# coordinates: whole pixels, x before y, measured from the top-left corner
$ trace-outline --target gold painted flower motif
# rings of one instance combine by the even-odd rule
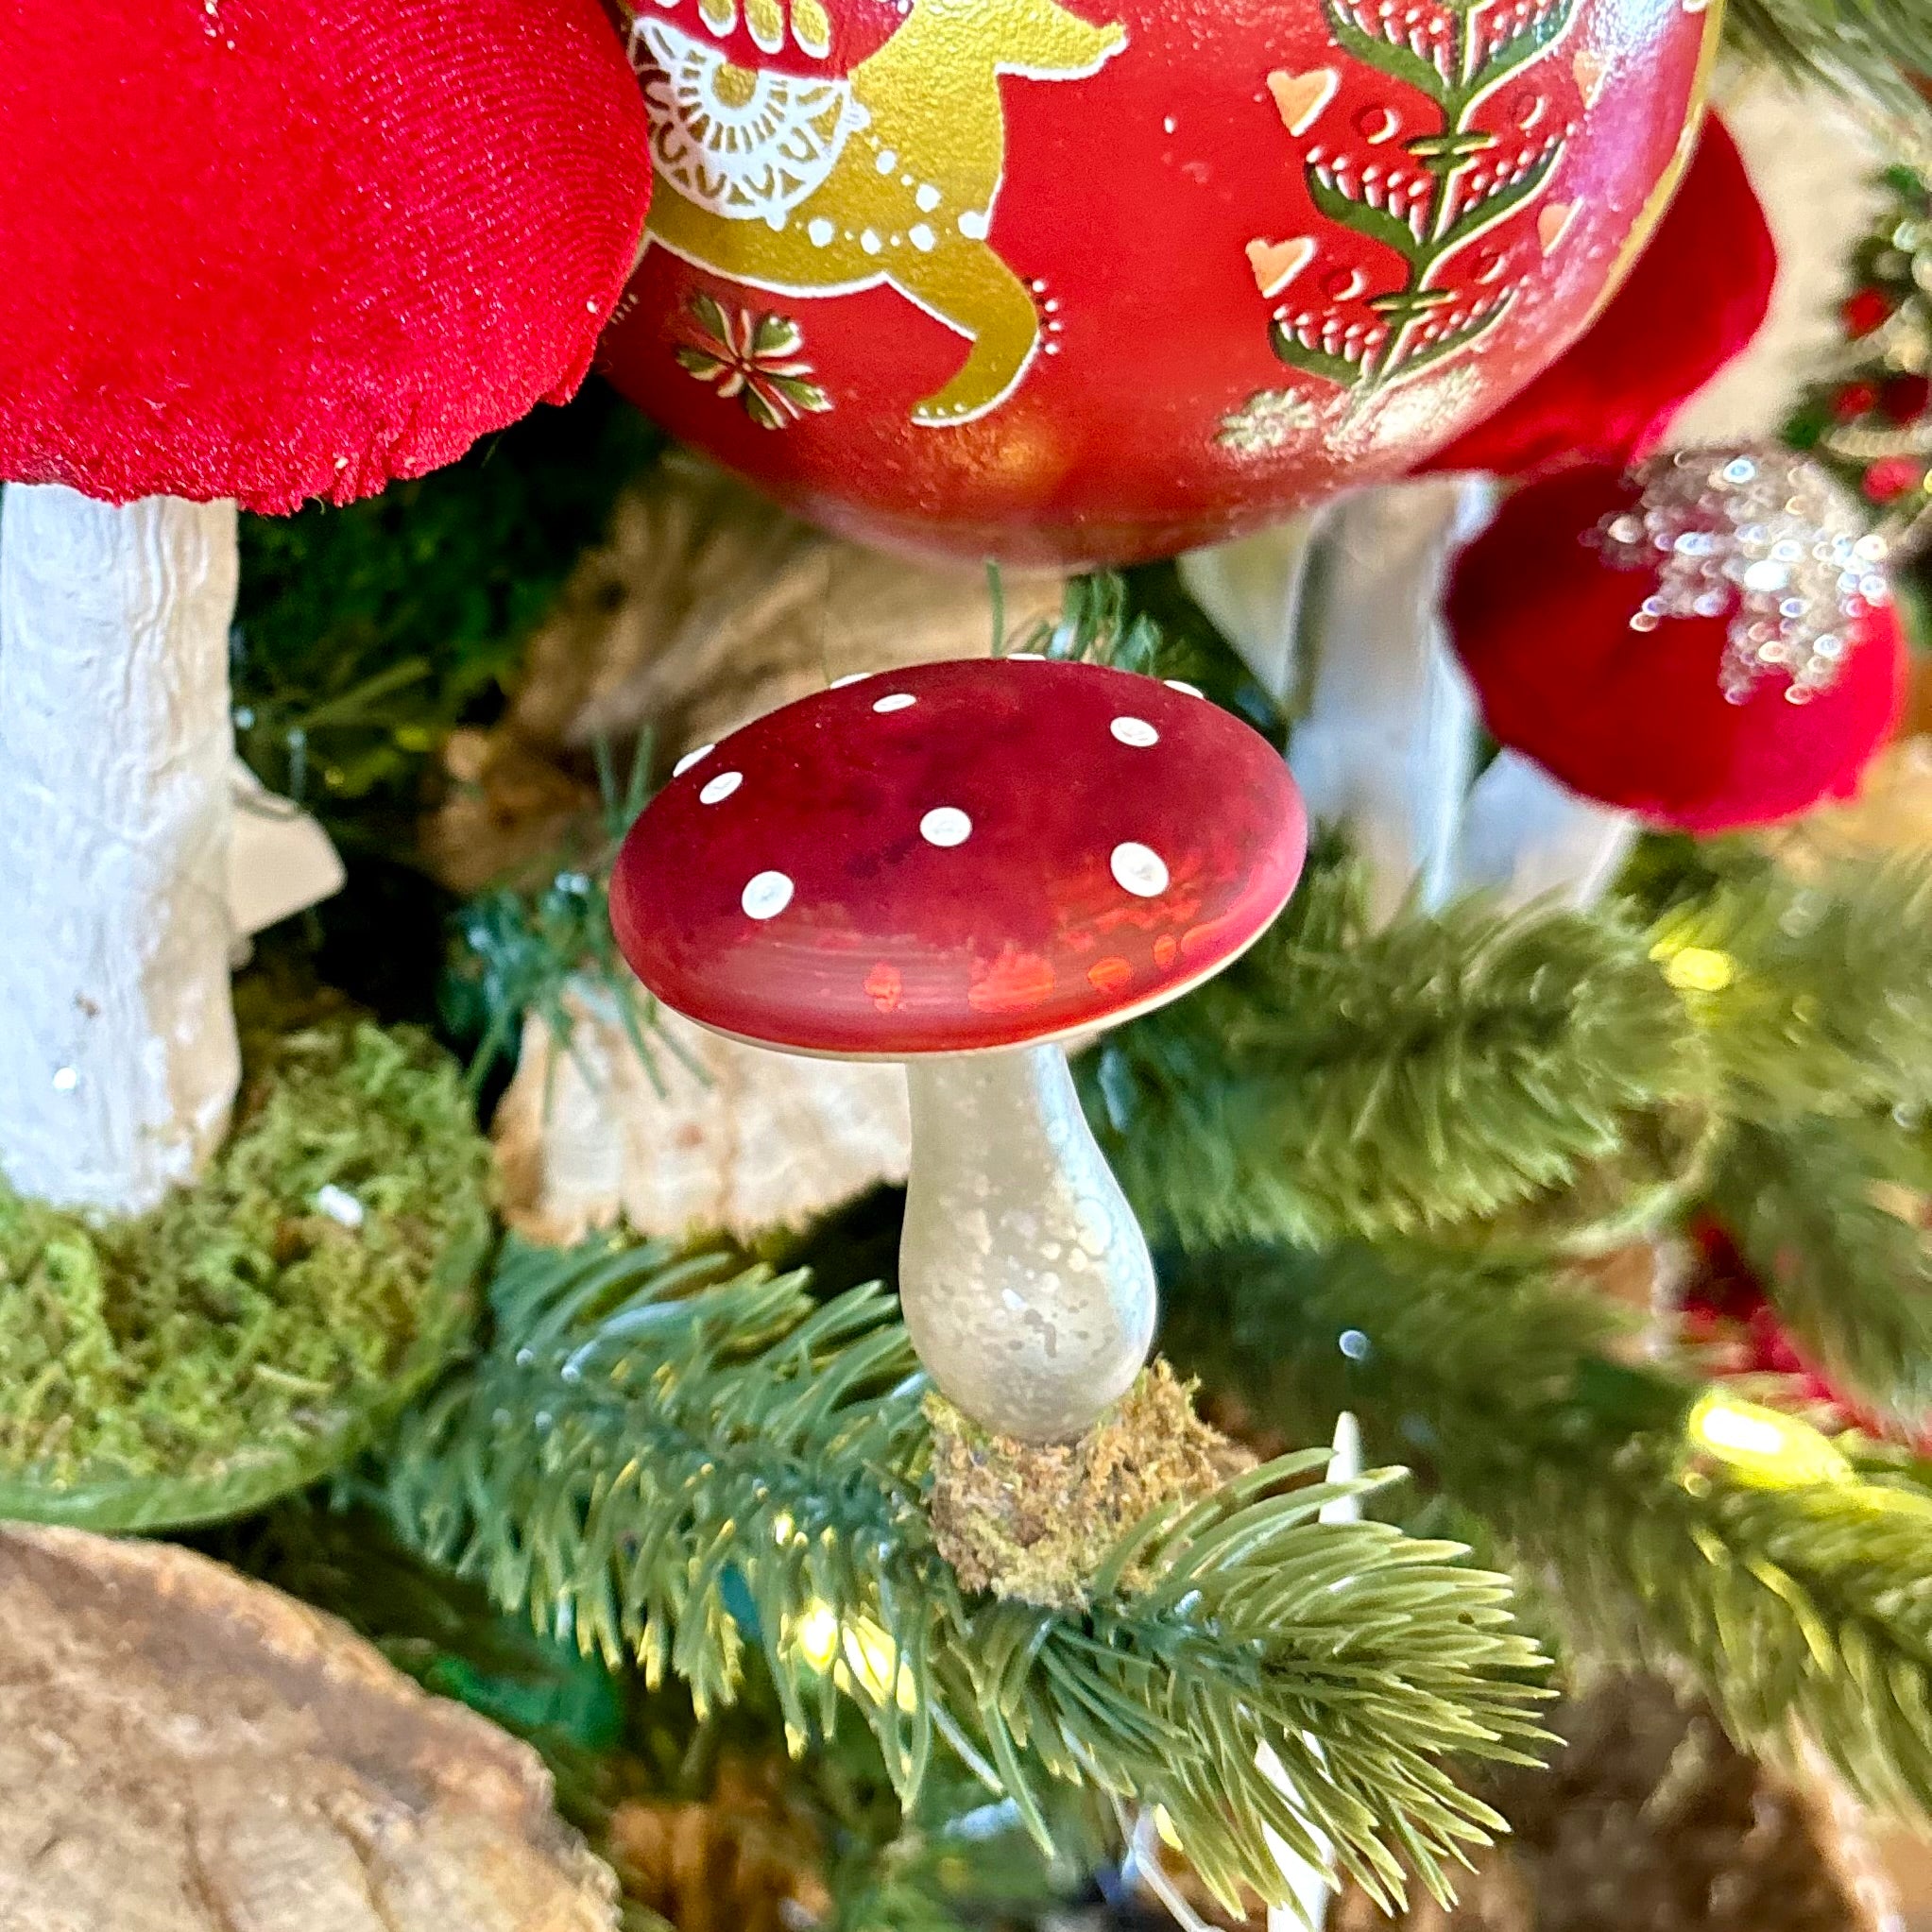
[[[833,404],[824,389],[811,380],[813,367],[800,356],[805,340],[800,326],[790,316],[727,308],[708,293],[695,292],[686,305],[695,337],[675,346],[676,361],[695,379],[712,385],[723,399],[738,399],[752,420],[766,429],[778,430],[807,414],[828,412]]]

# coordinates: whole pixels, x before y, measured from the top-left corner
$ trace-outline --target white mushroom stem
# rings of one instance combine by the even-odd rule
[[[1477,781],[1464,807],[1461,882],[1469,889],[1492,888],[1512,908],[1541,898],[1581,909],[1593,905],[1614,880],[1642,827],[1631,812],[1593,802],[1568,790],[1534,761],[1506,747]]]
[[[910,1337],[936,1385],[970,1418],[999,1434],[1041,1443],[1077,1439],[1132,1385],[1151,1347],[1156,1314],[1155,1279],[1145,1239],[1086,1120],[1060,1047],[1049,1044],[908,1061],[913,1147],[900,1254],[900,1293]]]
[[[1178,566],[1185,586],[1238,652],[1249,671],[1277,705],[1292,710],[1301,658],[1303,603],[1326,511],[1318,508],[1246,538],[1184,554]]]
[[[1186,558],[1187,582],[1278,700],[1307,703],[1290,742],[1289,761],[1314,820],[1343,824],[1369,869],[1372,909],[1378,921],[1390,917],[1412,890],[1427,910],[1440,906],[1454,890],[1462,805],[1473,767],[1476,717],[1473,697],[1443,628],[1441,599],[1458,553],[1486,525],[1494,508],[1495,487],[1486,476],[1460,475],[1391,485],[1347,496],[1326,508],[1312,539],[1295,525]],[[1283,584],[1272,598],[1261,584],[1271,549]],[[1275,628],[1260,621],[1272,608]]]
[[[57,486],[9,486],[0,507],[0,898],[7,936],[0,948],[0,1170],[16,1189],[41,1199],[123,1214],[145,1210],[195,1173],[223,1135],[239,1078],[229,983],[230,924],[226,904],[232,741],[227,659],[237,577],[236,507],[158,497],[115,508]]]
[[[1187,585],[1277,702],[1307,707],[1291,738],[1289,760],[1313,819],[1342,823],[1369,868],[1372,913],[1383,921],[1413,892],[1423,910],[1437,910],[1454,892],[1493,889],[1513,908],[1537,898],[1587,908],[1612,882],[1641,827],[1630,815],[1577,796],[1523,756],[1506,749],[1480,777],[1474,777],[1477,709],[1444,626],[1440,607],[1459,554],[1490,521],[1496,491],[1493,478],[1468,474],[1393,484],[1342,498],[1318,515],[1182,559]]]

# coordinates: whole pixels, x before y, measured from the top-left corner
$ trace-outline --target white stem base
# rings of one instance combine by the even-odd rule
[[[240,1071],[229,987],[230,924],[226,904],[231,804],[228,651],[237,576],[235,505],[155,498],[114,508],[57,486],[9,486],[0,507],[0,1171],[24,1194],[122,1214],[145,1210],[195,1173],[224,1134]]]
[[[900,1253],[900,1294],[910,1337],[936,1385],[970,1418],[998,1433],[1034,1443],[1075,1440],[1132,1385],[1151,1347],[1156,1314],[1155,1278],[1144,1238],[1084,1118],[1065,1059],[1057,1045],[909,1061],[912,1155]]]
[[[1462,801],[1471,775],[1476,718],[1472,694],[1444,632],[1439,607],[1444,582],[1462,547],[1485,526],[1494,509],[1495,487],[1486,477],[1467,475],[1408,482],[1359,492],[1256,537],[1193,553],[1182,560],[1183,580],[1273,697],[1289,708],[1305,695],[1308,710],[1294,725],[1288,757],[1312,819],[1343,825],[1368,870],[1373,915],[1385,922],[1413,891],[1426,908],[1439,907],[1453,891]]]
[[[1505,748],[1477,781],[1465,808],[1462,854],[1462,884],[1469,889],[1492,888],[1513,909],[1539,898],[1579,909],[1592,906],[1613,881],[1641,829],[1632,813],[1596,803],[1572,793],[1533,761]]]

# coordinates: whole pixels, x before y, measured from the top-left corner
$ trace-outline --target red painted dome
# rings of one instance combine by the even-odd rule
[[[624,954],[649,990],[689,1018],[757,1044],[838,1056],[898,1058],[1053,1039],[1163,1003],[1210,975],[1255,940],[1283,907],[1299,875],[1307,840],[1303,805],[1279,754],[1249,727],[1188,689],[1092,665],[1005,658],[932,664],[863,678],[779,709],[685,761],[629,833],[611,883],[612,921]]]

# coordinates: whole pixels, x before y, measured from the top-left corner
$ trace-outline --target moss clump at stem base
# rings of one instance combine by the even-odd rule
[[[1090,1581],[1125,1531],[1156,1507],[1198,1500],[1254,1465],[1257,1458],[1195,1415],[1192,1383],[1181,1381],[1164,1360],[1155,1360],[1086,1434],[1071,1444],[1034,1445],[989,1433],[936,1392],[925,1397],[925,1410],[932,1429],[932,1486],[928,1508],[938,1547],[965,1587],[1050,1608],[1083,1608]],[[1144,1587],[1152,1579],[1130,1568],[1124,1581],[1130,1589]]]
[[[113,1530],[157,1530],[233,1515],[327,1474],[355,1454],[446,1361],[470,1330],[475,1279],[490,1243],[489,1163],[453,1062],[426,1037],[338,1014],[277,1035],[245,1031],[245,1080],[233,1132],[202,1180],[143,1217],[107,1222],[17,1196],[0,1184],[0,1515]]]

